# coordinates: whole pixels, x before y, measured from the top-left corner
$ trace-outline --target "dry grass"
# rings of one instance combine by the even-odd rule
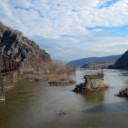
[[[64,84],[75,83],[70,76],[71,73],[72,75],[75,71],[74,69],[68,66],[67,66],[63,63],[59,61],[52,61],[45,63],[47,62],[42,62],[36,61],[35,63],[23,66],[20,69],[20,73],[22,78],[27,78],[32,80],[43,81],[53,82],[53,81],[59,84]]]

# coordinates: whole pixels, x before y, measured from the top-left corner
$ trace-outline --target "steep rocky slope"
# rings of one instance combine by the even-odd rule
[[[128,51],[126,51],[126,52],[115,62],[116,63],[108,68],[121,69],[128,69]]]
[[[19,62],[20,66],[20,68],[21,74],[25,73],[38,74],[45,74],[47,72],[45,67],[44,64],[45,63],[49,63],[51,60],[50,55],[44,50],[40,49],[38,45],[33,41],[28,39],[28,38],[23,36],[22,33],[17,30],[15,30],[6,26],[1,23],[0,24],[0,52],[5,54],[9,56],[12,59],[14,59]]]
[[[69,84],[71,80],[70,79],[66,77],[67,75],[68,74],[74,72],[74,70],[61,62],[52,60],[51,59],[50,55],[44,50],[40,49],[38,45],[33,41],[28,39],[28,38],[23,36],[22,33],[17,30],[15,30],[6,26],[1,23],[0,24],[0,53],[3,53],[9,56],[10,58],[15,60],[19,62],[20,68],[19,72],[22,79],[23,78],[27,78],[39,80],[55,81],[59,82],[64,81],[63,79],[65,78],[68,82]],[[66,76],[64,76],[65,74]]]
[[[49,54],[45,52],[45,50],[40,49],[39,46],[36,45],[34,41],[29,40],[28,38],[23,36],[22,33],[16,30],[14,30],[10,28],[5,26],[1,23],[0,24],[0,50],[7,55],[11,57],[11,58],[16,60],[20,62],[27,62],[25,61],[33,62],[35,58],[38,59],[45,61],[50,61],[51,59],[50,60],[50,56]]]

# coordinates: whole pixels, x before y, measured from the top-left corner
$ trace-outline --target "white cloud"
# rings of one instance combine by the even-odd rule
[[[15,7],[29,8],[31,5],[31,0],[11,0],[11,2],[10,0],[11,4],[15,5]]]
[[[40,44],[41,47],[47,49],[47,52],[51,53],[52,58],[55,59],[59,59],[68,61],[82,58],[95,56],[99,56],[116,55],[121,54],[125,51],[127,50],[128,46],[128,38],[120,37],[109,37],[94,35],[84,38],[85,37],[80,37],[76,39],[73,40],[69,38],[59,39],[48,39],[40,37],[30,37]],[[82,43],[81,41],[82,39]]]
[[[128,1],[126,0],[122,0],[106,8],[98,9],[99,5],[104,3],[106,1],[94,0],[67,0],[69,1],[61,0],[38,0],[34,1],[30,0],[24,0],[20,1],[16,0],[1,0],[0,5],[0,19],[5,22],[5,24],[9,25],[13,27],[17,24],[16,28],[21,30],[26,35],[30,36],[36,34],[44,36],[44,37],[57,38],[61,35],[74,35],[89,34],[89,32],[85,27],[106,26],[113,26],[126,25],[128,20]],[[11,20],[14,19],[10,25],[9,21]],[[20,22],[15,21],[15,19],[19,20]],[[6,22],[4,18],[6,15]],[[24,27],[19,27],[22,26]]]
[[[126,50],[126,48],[117,48],[118,45],[127,46],[128,39],[119,37],[106,37],[103,30],[102,27],[111,27],[115,26],[116,27],[124,25],[128,25],[128,0],[121,0],[115,3],[110,6],[99,9],[100,6],[106,4],[106,2],[111,0],[67,0],[69,1],[61,0],[4,0],[0,0],[0,18],[3,23],[16,29],[22,31],[25,36],[32,37],[36,38],[41,37],[43,38],[37,39],[37,43],[41,46],[45,48],[49,52],[58,58],[61,58],[62,55],[65,60],[70,60],[74,55],[74,59],[84,57],[96,55],[100,56],[101,52],[106,55],[107,54],[116,54],[122,52],[122,50]],[[71,37],[62,38],[62,35],[70,35]],[[86,29],[90,27],[95,27],[95,29],[90,29]],[[96,28],[99,26],[100,28]],[[72,37],[72,35],[76,37]],[[99,35],[96,34],[99,33]]]

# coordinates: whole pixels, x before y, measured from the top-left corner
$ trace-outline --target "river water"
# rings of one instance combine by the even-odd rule
[[[41,82],[34,82],[26,80],[19,81],[14,87],[7,90],[5,94],[7,100],[3,101],[0,101],[0,128],[122,128],[128,128],[128,100],[114,96],[122,89],[128,87],[128,71],[114,70],[104,70],[104,77],[105,83],[111,86],[111,89],[105,90],[107,91],[102,91],[92,92],[84,94],[77,94],[71,91],[75,87],[74,85],[70,86],[62,87],[50,87],[46,84]],[[75,77],[78,84],[84,81],[83,78],[84,75],[96,72],[97,71],[92,71],[81,69],[77,69]],[[60,111],[66,114],[59,115]]]

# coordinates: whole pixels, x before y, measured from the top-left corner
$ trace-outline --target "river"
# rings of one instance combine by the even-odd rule
[[[109,70],[105,69],[104,72],[104,79],[105,83],[111,86],[111,89],[104,91],[99,91],[83,94],[77,94],[71,91],[75,87],[74,85],[70,86],[60,87],[49,87],[46,83],[38,82],[34,82],[26,80],[19,81],[13,88],[7,89],[5,93],[6,99],[5,101],[0,101],[0,128],[122,128],[120,127],[127,128],[128,126],[128,100],[115,96],[115,94],[119,92],[119,90],[123,89],[128,87],[128,71],[114,70]],[[83,82],[83,75],[93,73],[96,71],[92,71],[81,69],[77,69],[75,77],[77,83]],[[60,111],[64,112],[66,114],[58,115]]]

